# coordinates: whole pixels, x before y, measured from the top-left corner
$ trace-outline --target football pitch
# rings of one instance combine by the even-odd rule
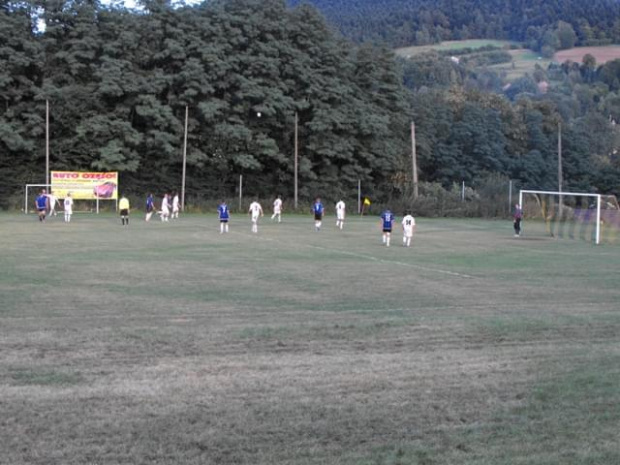
[[[334,217],[327,217],[321,231],[316,233],[311,216],[284,216],[281,225],[262,217],[257,236],[251,233],[248,216],[233,214],[229,234],[220,235],[216,215],[189,215],[171,223],[147,222],[136,212],[127,228],[113,215],[75,215],[71,224],[64,224],[60,215],[41,225],[34,215],[0,214],[0,464],[32,464],[426,464],[620,464],[620,246],[546,237],[539,226],[525,224],[525,237],[513,238],[511,221],[420,219],[412,248],[403,248],[398,227],[389,248],[382,246],[378,218],[349,218],[343,231],[336,230]]]

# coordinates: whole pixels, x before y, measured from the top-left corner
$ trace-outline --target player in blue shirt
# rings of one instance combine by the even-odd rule
[[[152,193],[149,193],[146,200],[146,212],[145,221],[149,222],[155,210],[154,199]]]
[[[381,215],[381,220],[383,236],[382,237],[382,241],[388,248],[390,245],[390,241],[393,223],[395,219],[394,214],[387,208]]]
[[[220,234],[227,233],[229,232],[228,225],[229,217],[230,219],[229,209],[225,201],[222,201],[218,208],[218,215],[220,222]]]
[[[35,202],[36,208],[38,213],[39,219],[42,223],[46,218],[46,214],[48,198],[45,189],[43,189],[40,194],[40,195],[36,197]]]
[[[315,227],[316,231],[320,231],[321,226],[322,224],[322,220],[324,212],[324,207],[319,197],[317,197],[314,204],[313,205],[313,210],[315,222]]]

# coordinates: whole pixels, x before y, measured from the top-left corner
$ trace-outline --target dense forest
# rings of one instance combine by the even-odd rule
[[[566,47],[568,41],[578,45],[602,45],[620,42],[620,2],[615,0],[393,0],[288,0],[291,5],[309,3],[317,7],[344,36],[356,42],[384,42],[394,47],[429,44],[449,40],[481,38],[513,40],[524,43],[534,49],[539,49],[546,45],[558,48]],[[557,25],[562,24],[568,26],[563,29]]]
[[[57,170],[120,170],[122,190],[134,195],[180,188],[186,106],[189,112],[187,201],[234,196],[239,175],[244,175],[247,195],[292,197],[295,114],[299,120],[300,199],[309,199],[318,193],[328,199],[353,195],[359,179],[367,192],[380,202],[411,195],[410,121],[416,121],[420,181],[430,188],[447,189],[462,182],[480,189],[498,179],[512,179],[529,188],[556,188],[558,127],[562,126],[565,188],[619,194],[618,131],[614,122],[620,119],[620,61],[598,66],[593,59],[558,65],[508,83],[492,71],[470,69],[434,53],[401,62],[386,46],[368,44],[354,45],[335,32],[313,6],[288,7],[284,0],[218,0],[191,7],[174,8],[165,0],[144,0],[142,10],[134,11],[89,0],[49,0],[44,1],[1,2],[0,19],[0,206],[19,205],[24,183],[44,182],[46,100],[50,104],[51,168]]]

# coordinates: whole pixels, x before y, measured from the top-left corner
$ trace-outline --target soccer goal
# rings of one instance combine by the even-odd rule
[[[620,210],[616,197],[598,194],[531,190],[521,190],[519,194],[519,204],[522,208],[524,220],[537,221],[544,226],[542,230],[548,235],[555,237],[565,237],[573,239],[580,239],[600,244],[603,239],[609,242],[615,242],[620,232]]]
[[[35,200],[42,190],[45,189],[47,193],[53,192],[60,203],[61,207],[57,206],[56,210],[61,212],[64,199],[69,191],[74,200],[73,213],[100,213],[100,201],[111,201],[115,202],[115,210],[118,210],[118,199],[101,198],[93,195],[93,188],[77,187],[74,185],[55,184],[26,184],[24,190],[24,205],[23,210],[25,214],[36,212],[35,204]]]

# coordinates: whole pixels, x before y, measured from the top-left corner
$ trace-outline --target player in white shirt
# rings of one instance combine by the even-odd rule
[[[48,216],[55,216],[57,215],[56,210],[55,212],[56,205],[60,205],[60,203],[57,197],[50,191],[48,195],[47,196],[48,200],[49,212]]]
[[[256,199],[250,205],[249,209],[249,213],[251,217],[252,225],[251,231],[254,233],[258,233],[258,218],[263,215],[263,211],[261,206]]]
[[[66,222],[70,222],[71,220],[72,210],[73,204],[73,200],[69,191],[67,195],[64,200],[64,221]]]
[[[169,222],[170,212],[169,194],[165,194],[163,198],[162,197],[161,210],[161,214],[160,214],[162,223],[163,222]]]
[[[342,231],[344,224],[346,207],[344,202],[341,199],[336,205],[335,210],[336,208],[336,212],[337,220],[336,224]]]
[[[274,220],[277,216],[279,224],[281,221],[282,201],[280,197],[278,195],[273,204],[273,215],[271,216],[271,220]]]
[[[410,247],[412,238],[416,227],[415,219],[414,218],[409,211],[408,211],[402,221],[403,235],[403,246]]]
[[[179,217],[179,213],[180,203],[178,193],[175,193],[175,194],[172,200],[172,219],[178,219]]]

